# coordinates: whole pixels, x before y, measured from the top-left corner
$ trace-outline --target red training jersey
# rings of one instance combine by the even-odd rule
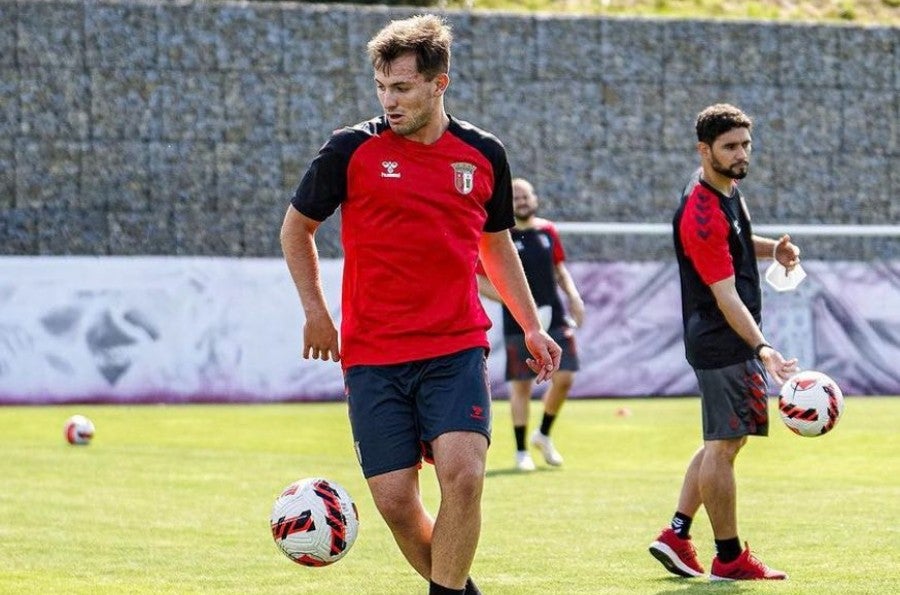
[[[310,165],[291,202],[300,213],[321,222],[340,206],[344,265],[342,298],[341,349],[343,366],[395,364],[441,356],[478,346],[489,347],[486,331],[491,324],[478,296],[475,274],[481,232],[500,232],[513,226],[511,177],[504,147],[497,138],[472,125],[451,117],[449,128],[434,144],[425,145],[394,134],[383,116],[335,132]]]

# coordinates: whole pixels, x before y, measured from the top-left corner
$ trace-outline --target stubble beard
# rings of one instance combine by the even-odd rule
[[[392,131],[396,134],[404,137],[409,136],[419,131],[427,124],[428,120],[427,115],[423,114],[418,114],[420,115],[408,119],[406,123],[402,125],[398,124],[391,124]]]
[[[536,209],[532,208],[528,208],[530,209],[519,211],[521,210],[514,210],[514,217],[517,222],[523,223],[527,222],[534,217],[536,213]]]

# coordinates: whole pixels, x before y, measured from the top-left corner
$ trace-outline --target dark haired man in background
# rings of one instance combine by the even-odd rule
[[[768,435],[768,410],[766,372],[779,386],[797,371],[797,359],[786,359],[766,341],[761,329],[761,291],[757,257],[775,258],[790,271],[799,261],[799,250],[786,234],[777,241],[753,235],[747,206],[736,182],[747,175],[750,161],[752,120],[740,110],[729,104],[715,104],[704,109],[696,120],[697,145],[701,166],[687,183],[673,221],[674,240],[681,280],[682,308],[686,356],[697,377],[700,391],[704,443],[688,464],[674,518],[650,546],[650,551],[670,572],[684,577],[699,576],[705,573],[690,538],[691,521],[702,504],[713,528],[716,549],[709,580],[785,579],[786,574],[765,565],[740,543],[738,535],[734,460],[750,435]]]

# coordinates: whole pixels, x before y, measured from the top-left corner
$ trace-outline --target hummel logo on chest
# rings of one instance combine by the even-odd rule
[[[381,164],[385,171],[381,172],[381,177],[388,178],[400,178],[401,174],[395,171],[399,164],[395,161],[383,161]]]

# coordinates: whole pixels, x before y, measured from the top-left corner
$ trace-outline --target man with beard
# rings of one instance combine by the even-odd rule
[[[567,397],[579,365],[573,328],[581,326],[584,316],[584,303],[564,262],[565,254],[557,229],[549,220],[537,217],[538,198],[532,185],[526,179],[518,178],[512,181],[514,206],[515,226],[511,231],[512,238],[518,252],[531,292],[542,318],[542,325],[562,349],[560,368],[553,376],[550,386],[543,396],[543,415],[540,427],[531,434],[529,442],[540,451],[547,464],[557,467],[563,463],[563,457],[556,449],[549,435],[553,423]],[[532,471],[536,468],[526,446],[526,431],[535,375],[525,362],[530,357],[525,343],[524,332],[508,309],[503,306],[503,329],[506,352],[506,378],[510,386],[510,404],[516,445],[515,466],[522,471]],[[481,294],[496,301],[501,301],[498,292],[479,269],[478,283]],[[571,317],[567,314],[557,290],[557,284],[566,294]]]
[[[749,213],[736,181],[747,176],[751,149],[751,119],[735,106],[720,103],[703,109],[696,120],[697,145],[701,166],[686,185],[673,221],[674,243],[680,271],[684,341],[687,360],[695,371],[700,391],[704,442],[687,467],[674,517],[648,549],[673,574],[688,577],[705,574],[689,536],[692,519],[703,504],[712,527],[716,551],[709,580],[785,579],[787,574],[768,567],[741,545],[738,535],[734,460],[750,435],[767,436],[768,430],[766,372],[779,386],[798,370],[796,359],[786,359],[768,343],[761,329],[761,290],[757,258],[775,258],[789,270],[799,263],[799,250],[786,234],[777,241],[753,235]]]

